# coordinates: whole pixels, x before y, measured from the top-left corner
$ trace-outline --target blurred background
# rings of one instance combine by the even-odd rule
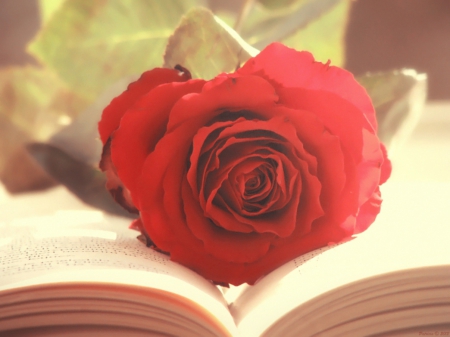
[[[346,60],[345,67],[357,75],[369,71],[387,70],[405,67],[413,68],[428,74],[429,86],[429,99],[434,100],[450,99],[450,1],[446,0],[361,0],[352,2],[346,36]],[[36,62],[31,56],[25,53],[25,46],[34,36],[40,25],[39,9],[37,1],[31,0],[0,0],[0,67],[11,65],[35,64]],[[210,1],[212,9],[226,7],[232,9],[239,8],[241,0],[216,1]]]

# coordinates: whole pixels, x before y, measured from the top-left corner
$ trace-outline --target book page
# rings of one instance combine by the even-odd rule
[[[0,240],[0,263],[1,287],[17,281],[38,276],[49,276],[53,272],[78,269],[107,269],[112,268],[136,270],[142,270],[159,274],[165,274],[180,277],[193,278],[189,273],[179,269],[170,262],[167,256],[156,252],[146,247],[136,239],[138,232],[127,229],[128,220],[124,220],[121,227],[107,225],[108,220],[98,211],[57,211],[54,215],[19,219],[8,226],[1,227],[2,236]]]
[[[297,307],[319,296],[332,290],[354,282],[398,271],[421,268],[417,277],[423,275],[424,281],[437,279],[445,281],[445,277],[432,274],[427,268],[434,266],[446,266],[450,268],[449,240],[450,236],[450,211],[448,205],[450,198],[450,183],[404,183],[400,182],[383,185],[383,194],[384,200],[381,212],[376,221],[368,230],[349,242],[332,247],[327,247],[295,259],[263,278],[253,286],[241,287],[238,294],[225,294],[231,302],[230,310],[242,335],[247,336],[259,336],[275,322]],[[414,286],[403,280],[405,289]],[[403,285],[399,283],[397,291],[401,291]],[[356,284],[353,289],[356,295],[358,289]]]
[[[168,256],[155,251],[147,247],[136,238],[139,232],[128,229],[130,219],[106,215],[74,200],[67,209],[49,210],[29,214],[24,210],[21,215],[0,224],[0,296],[2,291],[43,284],[81,282],[79,283],[103,282],[142,287],[150,287],[170,292],[185,297],[207,309],[231,331],[236,328],[221,293],[215,286],[194,272],[170,260]],[[72,198],[66,191],[57,190],[52,192],[40,194],[31,199],[34,204],[42,202],[50,203],[59,198]],[[13,200],[11,207],[13,212],[15,204]]]

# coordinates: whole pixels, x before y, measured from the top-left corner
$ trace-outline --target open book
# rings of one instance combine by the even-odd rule
[[[450,334],[450,214],[447,207],[450,196],[450,184],[409,184],[393,183],[385,186],[383,211],[369,230],[350,242],[320,249],[293,260],[259,280],[254,286],[242,286],[223,291],[190,270],[172,262],[164,255],[147,248],[136,239],[138,232],[127,229],[129,220],[108,216],[81,204],[61,188],[24,199],[0,202],[2,217],[0,221],[0,336],[246,336],[409,336],[432,333]]]

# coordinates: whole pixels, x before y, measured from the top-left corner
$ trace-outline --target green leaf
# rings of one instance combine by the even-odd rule
[[[188,12],[183,18],[174,33],[170,38],[164,56],[164,66],[173,68],[177,64],[181,65],[189,70],[194,78],[202,78],[208,80],[223,72],[229,72],[233,71],[252,56],[256,55],[259,52],[253,48],[240,38],[240,36],[220,19],[216,17],[208,10],[204,8],[197,8]]]
[[[41,19],[42,22],[45,23],[50,19],[54,12],[58,10],[66,0],[39,0],[38,5],[39,3],[39,8]]]
[[[106,179],[103,173],[89,165],[74,159],[63,151],[51,145],[40,143],[32,143],[27,146],[27,149],[34,158],[46,171],[51,176],[57,181],[64,185],[79,198],[86,203],[94,207],[99,208],[113,214],[119,215],[132,218],[136,216],[129,213],[119,206],[113,199],[105,187]]]
[[[124,76],[138,74],[162,64],[162,55],[168,38],[179,21],[181,15],[190,8],[203,2],[202,0],[114,0],[109,1],[97,0],[90,1],[80,0],[66,0],[58,10],[54,13],[46,24],[29,46],[28,50],[44,64],[52,69],[74,90],[81,95],[92,100],[109,85]]]
[[[411,133],[416,125],[422,113],[427,94],[427,76],[424,74],[418,74],[415,70],[409,69],[403,69],[390,72],[386,72],[362,75],[356,78],[365,88],[371,98],[377,114],[378,128],[378,135],[388,148],[391,156],[401,146]]]
[[[350,6],[350,2],[345,0],[338,2],[326,12],[311,22],[305,27],[282,41],[286,45],[298,50],[306,50],[312,53],[317,61],[326,63],[329,59],[333,65],[339,66],[343,66],[345,61],[345,38],[346,24],[348,17]]]
[[[329,18],[322,22],[324,15],[343,2],[348,6],[348,0],[298,0],[292,2],[292,5],[274,10],[266,8],[257,3],[248,17],[241,31],[241,36],[252,45],[261,50],[270,43],[276,41],[282,41],[308,26],[314,22],[318,22],[314,30],[322,27],[322,25],[329,26],[328,22]],[[328,40],[327,35],[335,33],[331,30],[327,30],[325,33],[322,31],[314,36],[314,43],[319,43],[323,39]],[[346,11],[344,18],[339,29],[344,29],[345,25]],[[292,47],[299,49],[297,45]],[[333,25],[333,29],[337,28]],[[313,35],[310,31],[309,35]]]
[[[269,9],[273,10],[276,9],[280,9],[280,8],[292,6],[296,1],[298,2],[298,0],[262,0],[258,0],[261,4]],[[301,0],[299,1],[303,1],[305,0]]]

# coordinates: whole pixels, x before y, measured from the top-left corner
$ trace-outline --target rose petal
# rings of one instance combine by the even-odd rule
[[[237,174],[233,171],[245,169],[245,166],[252,164],[259,166],[267,162],[267,160],[278,163],[277,168],[274,168],[276,180],[273,182],[273,186],[280,186],[284,195],[290,192],[285,190],[285,186],[283,166],[281,162],[278,154],[274,154],[273,151],[267,150],[268,153],[255,153],[259,149],[257,142],[250,142],[246,140],[241,140],[241,142],[233,142],[233,137],[230,143],[227,142],[227,147],[224,152],[220,151],[216,154],[219,159],[220,165],[218,169],[208,172],[204,178],[206,183],[206,189],[201,191],[200,202],[202,204],[211,203],[215,195],[221,187],[224,181],[228,179],[229,175]],[[230,152],[236,155],[234,156],[229,156]]]
[[[209,90],[204,90],[199,94],[191,94],[183,96],[173,107],[169,121],[170,126],[153,151],[146,157],[136,188],[139,194],[141,214],[145,213],[144,223],[149,234],[157,246],[166,251],[171,251],[180,242],[182,236],[177,227],[183,213],[181,201],[180,187],[185,176],[185,169],[191,143],[196,131],[219,113],[220,109],[233,109],[245,107],[249,110],[257,110],[258,107],[272,105],[277,98],[272,88],[265,80],[255,77],[248,77],[235,80],[229,77],[217,85],[209,86]],[[186,232],[188,236],[193,234]],[[254,93],[256,88],[258,94]]]
[[[105,172],[106,180],[106,187],[112,196],[114,200],[118,203],[125,209],[131,213],[139,213],[135,206],[132,200],[129,190],[125,187],[117,174],[117,171],[111,159],[111,137],[105,144],[103,148],[101,160],[99,164],[100,169]]]
[[[112,143],[112,157],[119,175],[123,183],[131,192],[134,202],[138,206],[139,202],[135,194],[137,179],[147,156],[153,149],[158,141],[164,134],[170,111],[174,104],[182,97],[187,94],[194,92],[199,92],[204,84],[204,80],[193,80],[183,83],[171,83],[160,85],[139,99],[124,115],[120,123],[120,127],[114,133]]]
[[[213,249],[220,247],[216,254],[225,254],[222,258],[245,260],[253,260],[264,254],[270,244],[271,235],[255,235],[243,236],[237,239],[234,234],[226,240],[224,233],[219,234],[212,231],[211,223],[206,223],[202,210],[200,214],[194,212],[196,203],[190,194],[189,198],[183,196],[179,186],[189,187],[187,181],[182,179],[184,169],[181,164],[182,160],[179,156],[174,156],[171,161],[170,157],[161,158],[160,165],[151,165],[151,161],[147,160],[143,172],[143,182],[141,191],[143,198],[141,214],[147,231],[152,239],[159,248],[171,252],[182,243],[190,241],[195,247],[197,238],[193,239],[193,234],[207,240],[202,244]],[[159,151],[160,146],[170,153],[174,153],[173,149],[180,145],[185,145],[185,142],[179,143],[171,141],[179,136],[174,132],[165,136],[154,150]],[[183,203],[193,201],[195,205],[189,205],[188,209],[183,209]],[[237,246],[247,247],[235,252]],[[159,174],[160,178],[155,179],[153,173]],[[186,220],[191,218],[196,219],[193,221]],[[183,149],[187,152],[188,145]],[[160,167],[165,167],[164,171]],[[160,144],[166,142],[168,144]]]
[[[279,43],[271,43],[255,57],[247,61],[236,73],[246,75],[258,75],[271,81],[276,87],[277,91],[281,88],[302,88],[312,90],[318,90],[333,93],[349,102],[359,109],[375,130],[377,130],[377,123],[374,109],[369,96],[363,87],[356,81],[351,73],[343,69],[318,62],[315,61],[311,53],[307,52],[298,52]],[[273,60],[282,60],[282,62],[276,62]]]
[[[326,214],[338,221],[343,221],[350,214],[356,214],[358,210],[358,184],[355,164],[352,159],[342,147],[340,139],[326,130],[322,122],[312,113],[308,111],[291,109],[280,106],[276,108],[261,109],[257,112],[266,118],[270,118],[271,115],[275,115],[289,123],[291,123],[296,131],[296,137],[302,142],[304,147],[309,153],[313,153],[317,160],[317,176],[322,185],[320,196],[321,204]],[[295,141],[293,136],[287,139],[291,142]]]
[[[284,174],[283,164],[276,154],[263,154],[265,155],[254,154],[239,165],[236,165],[230,172],[228,178],[224,183],[219,190],[219,195],[226,199],[230,195],[233,197],[238,197],[235,210],[243,215],[253,217],[272,210],[278,209],[284,206],[285,202],[289,197],[291,190],[286,188],[285,183]],[[272,162],[277,163],[276,167],[273,166]],[[286,180],[289,183],[291,179]],[[228,205],[232,206],[228,201]]]
[[[248,263],[257,260],[266,254],[273,239],[272,234],[248,233],[241,233],[228,231],[216,226],[212,224],[210,220],[204,216],[203,212],[198,203],[193,200],[191,191],[187,183],[185,182],[182,189],[182,194],[184,205],[184,210],[186,217],[186,222],[193,234],[203,241],[205,252],[223,261],[242,263]]]
[[[276,205],[278,200],[276,199],[268,203],[261,212],[252,213],[240,210],[238,211],[231,208],[228,202],[224,201],[222,194],[213,195],[207,202],[205,211],[207,215],[216,221],[221,226],[225,228],[234,228],[236,222],[251,225],[254,231],[261,233],[272,233],[284,237],[289,235],[295,228],[297,221],[297,215],[298,203],[300,199],[301,181],[297,176],[297,171],[292,179],[292,183],[289,187],[291,194],[287,200],[282,201],[280,205]]]
[[[278,117],[266,122],[264,121],[239,119],[228,127],[222,129],[213,140],[215,143],[219,143],[219,140],[223,140],[227,139],[228,144],[241,142],[242,144],[248,141],[244,138],[237,139],[229,137],[254,130],[259,130],[258,132],[268,131],[272,132],[274,137],[278,134],[282,134],[284,136],[276,136],[283,138],[287,135],[289,142],[285,145],[295,144],[297,150],[301,153],[303,158],[308,161],[311,172],[315,174],[317,167],[316,159],[310,155],[303,149],[303,145],[298,139],[296,131],[290,123],[282,117],[278,118]],[[256,135],[251,134],[252,139],[267,140],[265,141],[274,143],[279,140],[274,140],[269,136],[261,134]],[[218,164],[216,160],[213,166],[207,164],[206,166],[211,169],[216,169]],[[217,152],[217,156],[227,147],[225,143],[220,146],[221,150]],[[235,149],[241,154],[236,154],[235,157],[243,158],[243,152],[239,149]],[[201,153],[198,149],[202,145],[197,145],[194,151],[199,154]],[[206,133],[201,140],[206,139]],[[210,194],[209,190],[204,194]],[[274,111],[276,116],[278,111]],[[205,171],[202,175],[206,175]]]
[[[379,140],[377,136],[363,129],[364,159],[357,167],[357,174],[360,182],[359,191],[359,204],[362,205],[371,197],[374,191],[378,189],[380,182],[381,167],[384,159]]]
[[[203,88],[202,94],[194,94],[184,100],[180,100],[171,113],[167,129],[169,132],[174,128],[183,123],[190,123],[190,130],[197,130],[201,127],[208,124],[208,121],[213,120],[217,115],[226,110],[234,111],[239,110],[257,111],[259,107],[273,106],[278,99],[274,89],[267,81],[259,77],[254,76],[236,77],[232,75],[229,75],[211,80]]]
[[[345,231],[334,223],[330,223],[327,219],[323,218],[315,223],[314,230],[307,235],[294,235],[286,239],[279,240],[280,245],[272,246],[263,257],[251,263],[242,264],[225,262],[205,253],[200,247],[186,243],[181,243],[171,251],[171,259],[185,265],[198,272],[205,277],[220,282],[225,282],[237,285],[244,283],[254,284],[261,276],[267,274],[275,268],[297,257],[314,250],[326,246],[330,242],[340,242],[349,236],[349,233]]]
[[[104,109],[101,120],[98,125],[101,140],[104,145],[111,135],[118,127],[123,114],[143,95],[151,90],[161,84],[173,82],[183,82],[188,80],[191,78],[189,73],[174,69],[156,68],[146,72],[145,71],[137,81],[130,84],[127,89],[120,95],[112,100],[110,104]]]
[[[199,159],[202,154],[211,149],[205,147],[207,144],[205,144],[207,138],[211,138],[211,134],[216,133],[219,135],[220,130],[235,123],[235,121],[226,121],[224,122],[216,122],[209,126],[202,127],[198,130],[193,139],[192,144],[192,152],[190,156],[190,166],[187,173],[187,178],[193,191],[194,196],[198,201],[199,187],[201,183],[197,180],[198,172]],[[208,142],[208,144],[212,143],[212,144],[216,144],[217,136]]]
[[[235,162],[232,156],[228,163],[222,163],[222,170],[224,171],[217,176],[210,177],[214,184],[209,186],[209,190],[203,194],[211,195],[208,202],[202,201],[203,193],[201,192],[200,201],[204,206],[207,215],[214,219],[220,219],[218,222],[226,228],[230,229],[234,228],[236,220],[243,223],[251,224],[257,230],[263,232],[270,231],[282,236],[288,235],[293,229],[295,225],[297,206],[295,206],[295,211],[286,211],[281,215],[273,213],[272,215],[265,214],[263,218],[245,218],[239,215],[232,209],[227,206],[227,202],[223,201],[221,198],[217,199],[220,203],[223,209],[213,203],[215,195],[221,186],[224,179],[228,176],[229,172],[248,156],[256,146],[251,145],[246,151],[246,143],[250,140],[230,138],[230,143],[242,142],[243,144],[230,152],[235,152],[237,162]],[[240,121],[228,128],[224,129],[221,133],[219,139],[223,136],[230,136],[242,131],[249,130],[262,130],[281,131],[290,138],[292,138],[292,142],[287,143],[286,145],[297,144],[297,150],[301,153],[303,157],[308,159],[308,164],[304,163],[303,170],[305,175],[303,180],[308,181],[314,180],[314,186],[311,193],[305,202],[308,206],[302,208],[305,214],[307,209],[310,213],[308,216],[304,215],[303,219],[308,219],[310,222],[323,214],[323,212],[319,202],[320,184],[316,177],[310,175],[308,169],[315,173],[317,164],[315,160],[311,159],[309,154],[304,151],[303,146],[296,137],[296,130],[283,118],[271,120],[267,122],[255,121]],[[309,230],[311,223],[307,224],[300,222],[299,226],[306,232]],[[292,197],[292,205],[297,205],[299,201],[299,196]],[[289,222],[287,219],[278,219],[275,217],[288,217],[293,215]],[[276,222],[281,226],[278,228],[274,228],[273,223]],[[275,143],[278,140],[270,140]]]
[[[280,89],[279,92],[284,104],[289,107],[294,109],[307,111],[315,115],[330,133],[338,137],[343,146],[353,157],[357,162],[361,161],[363,146],[362,129],[366,128],[374,133],[371,127],[364,118],[361,113],[356,107],[335,94],[331,94],[327,92],[306,90],[302,89]]]
[[[383,154],[383,158],[384,158],[381,168],[380,181],[380,185],[386,182],[389,177],[390,177],[392,170],[392,165],[387,155],[387,151],[383,143],[381,143],[380,146],[381,150]]]
[[[379,188],[376,188],[375,192],[372,195],[360,208],[359,212],[356,219],[356,223],[354,231],[355,235],[356,234],[360,233],[366,230],[374,221],[376,217],[379,213],[381,208],[382,199],[381,198],[381,194]]]

